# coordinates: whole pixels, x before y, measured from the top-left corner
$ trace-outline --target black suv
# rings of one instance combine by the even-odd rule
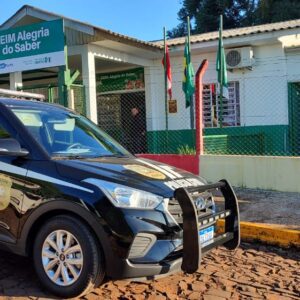
[[[43,285],[53,293],[63,298],[84,295],[89,289],[100,285],[105,275],[111,278],[153,278],[157,275],[165,274],[181,270],[190,273],[195,272],[199,267],[202,254],[219,245],[223,245],[228,249],[235,249],[239,244],[239,215],[236,197],[230,185],[224,180],[214,184],[208,184],[201,178],[184,171],[156,162],[135,157],[85,117],[63,107],[38,101],[0,98],[0,248],[17,254],[32,257],[37,274]],[[218,210],[211,193],[215,189],[223,194],[225,201],[224,208]],[[219,235],[216,231],[217,219],[225,219],[225,231]]]

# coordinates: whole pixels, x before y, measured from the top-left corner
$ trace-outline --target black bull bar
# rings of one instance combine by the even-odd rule
[[[221,245],[230,250],[236,249],[240,243],[240,221],[238,203],[237,198],[230,184],[226,180],[222,180],[216,183],[196,187],[180,188],[175,190],[174,195],[182,210],[183,226],[183,257],[181,269],[185,272],[189,273],[193,273],[197,271],[200,265],[202,254],[204,254],[213,248]],[[225,210],[223,211],[211,214],[202,218],[198,213],[193,200],[190,195],[190,193],[200,192],[198,193],[219,189],[223,194],[225,201]],[[225,219],[225,232],[216,236],[208,243],[201,244],[198,231],[205,227],[209,224],[215,222],[220,219]]]

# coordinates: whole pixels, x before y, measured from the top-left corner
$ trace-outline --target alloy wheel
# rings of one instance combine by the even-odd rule
[[[83,266],[83,252],[80,244],[73,234],[65,230],[56,230],[48,235],[43,245],[42,250],[42,261],[44,270],[51,281],[57,285],[62,286],[67,286],[71,285],[77,281],[81,273]]]

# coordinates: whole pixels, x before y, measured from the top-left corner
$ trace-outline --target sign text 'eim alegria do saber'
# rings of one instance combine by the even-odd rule
[[[38,23],[33,24],[0,31],[0,74],[44,68],[56,66],[60,66],[65,64],[64,48],[65,44],[63,20],[61,19]]]

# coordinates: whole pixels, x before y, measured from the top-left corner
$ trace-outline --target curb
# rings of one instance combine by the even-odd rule
[[[261,223],[241,222],[240,221],[241,239],[243,240],[252,241],[250,240],[260,241],[272,245],[277,245],[283,247],[289,247],[294,246],[300,248],[300,231],[281,228],[279,228],[275,225]],[[218,224],[220,231],[223,231],[225,222],[224,220],[219,220]]]

